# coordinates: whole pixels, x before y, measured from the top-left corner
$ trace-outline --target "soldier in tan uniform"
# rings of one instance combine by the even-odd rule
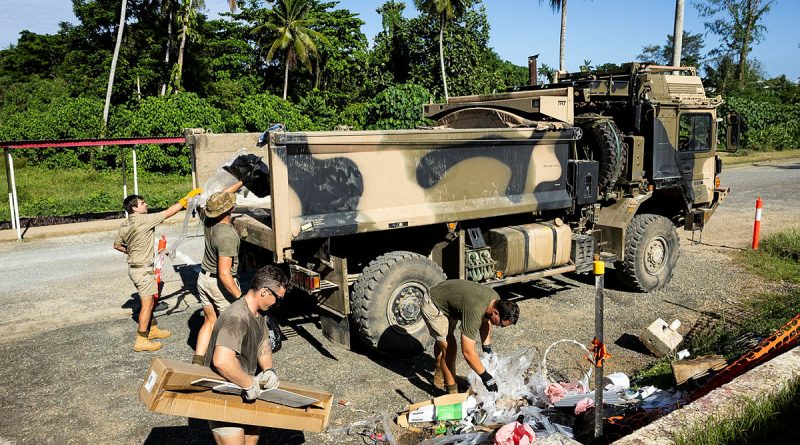
[[[154,351],[161,348],[161,343],[152,341],[154,339],[167,338],[172,334],[168,331],[159,329],[152,315],[154,307],[154,297],[158,292],[153,266],[155,253],[154,245],[155,239],[155,227],[187,206],[190,198],[202,192],[202,188],[193,190],[178,202],[160,213],[148,214],[148,206],[143,197],[139,195],[130,195],[124,200],[123,204],[128,216],[119,229],[113,248],[128,255],[128,275],[138,291],[141,307],[138,317],[138,329],[135,343],[133,348],[135,352],[148,351]]]
[[[239,181],[224,190],[213,194],[209,197],[204,208],[201,212],[204,226],[205,248],[197,283],[199,297],[204,315],[204,322],[199,331],[192,364],[203,364],[213,328],[219,314],[228,308],[232,302],[241,298],[242,292],[236,277],[238,269],[238,257],[240,242],[238,234],[231,224],[231,215],[236,201],[235,192],[241,188],[243,183]]]

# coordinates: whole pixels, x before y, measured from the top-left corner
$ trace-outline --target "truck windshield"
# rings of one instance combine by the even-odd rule
[[[681,115],[680,120],[678,145],[680,151],[704,151],[709,150],[711,143],[711,127],[712,117],[710,113],[686,113]]]

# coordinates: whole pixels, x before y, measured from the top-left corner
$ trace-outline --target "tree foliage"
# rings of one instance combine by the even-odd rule
[[[683,35],[682,46],[681,65],[688,66],[701,67],[704,60],[701,54],[704,46],[703,34],[697,33],[692,33],[684,30]],[[640,60],[644,61],[653,62],[660,65],[671,65],[673,52],[674,43],[672,34],[667,34],[665,45],[659,45],[655,44],[647,45],[642,48],[642,53],[637,56]]]
[[[177,136],[187,127],[204,127],[219,132],[262,132],[275,123],[285,123],[290,131],[328,130],[343,126],[356,130],[410,128],[431,123],[421,118],[422,104],[451,95],[484,94],[505,91],[528,83],[528,68],[502,60],[489,44],[490,28],[482,0],[431,0],[415,18],[406,17],[405,1],[389,0],[375,6],[375,17],[360,17],[334,0],[239,0],[222,19],[209,20],[199,0],[126,0],[126,24],[120,47],[106,136]],[[16,43],[0,51],[0,140],[90,138],[102,136],[102,108],[115,42],[121,4],[120,0],[72,0],[76,23],[62,23],[53,36],[22,31]],[[706,0],[709,31],[721,35],[723,46],[703,55],[701,35],[686,32],[684,39],[685,64],[705,61],[706,85],[715,93],[724,93],[730,109],[741,110],[750,129],[744,140],[753,148],[785,148],[796,134],[798,86],[788,79],[766,79],[749,50],[765,34],[761,19],[774,1],[767,0]],[[119,147],[25,151],[29,162],[50,168],[73,167],[102,169],[120,167]],[[159,147],[139,147],[139,167],[158,172],[188,172],[185,146]],[[646,47],[643,56],[663,64],[673,45],[669,37],[665,45]],[[361,29],[365,19],[381,18],[383,28],[370,43]],[[300,12],[290,38],[280,32],[292,4]],[[542,62],[538,77],[552,77],[554,69]],[[596,61],[598,71],[617,67]],[[749,34],[744,17],[753,19]],[[566,2],[549,2],[560,9]],[[584,62],[585,69],[596,63]]]
[[[735,57],[735,76],[740,86],[744,84],[747,77],[748,63],[748,57],[753,45],[761,41],[767,28],[761,22],[776,0],[705,0],[695,3],[701,16],[706,17],[709,21],[705,23],[706,30],[711,33],[716,34],[721,40],[720,46],[712,51],[710,55],[715,58],[726,57]]]

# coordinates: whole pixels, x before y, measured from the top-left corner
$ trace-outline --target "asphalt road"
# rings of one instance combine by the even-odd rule
[[[135,327],[131,310],[137,308],[134,289],[127,277],[124,256],[111,249],[114,233],[108,232],[0,244],[0,382],[0,444],[11,443],[213,443],[205,422],[147,412],[136,397],[152,355],[132,352]],[[758,195],[766,201],[762,229],[766,234],[797,222],[800,214],[797,204],[800,191],[800,161],[736,169],[723,174],[722,181],[733,190],[705,230],[700,243],[691,243],[682,230],[682,253],[674,278],[666,288],[651,294],[632,294],[610,289],[606,293],[606,339],[614,356],[608,363],[609,370],[631,372],[655,359],[631,347],[629,340],[657,317],[682,320],[684,333],[703,313],[723,316],[739,301],[769,285],[737,268],[732,255],[750,245],[754,202]],[[427,398],[433,364],[430,355],[395,359],[378,358],[360,351],[351,352],[330,344],[321,334],[317,317],[301,313],[295,304],[279,313],[287,339],[275,358],[280,378],[332,391],[335,399],[351,401],[350,406],[334,406],[330,426],[346,425],[377,412],[401,410],[406,403]],[[593,280],[570,275],[503,289],[505,295],[521,303],[520,325],[494,333],[495,349],[502,353],[529,346],[541,351],[557,339],[570,338],[586,343],[593,337]],[[195,332],[202,321],[194,283],[203,244],[193,228],[167,273],[164,293],[169,309],[158,313],[160,324],[175,333],[157,355],[190,362]],[[265,430],[261,443],[363,443],[359,437]],[[567,374],[583,366],[583,355],[566,347],[553,361],[553,370]],[[172,239],[181,234],[181,229],[174,227],[163,230]]]

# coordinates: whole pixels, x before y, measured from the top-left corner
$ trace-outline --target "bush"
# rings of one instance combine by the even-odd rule
[[[387,88],[376,96],[369,111],[368,124],[368,129],[410,129],[425,125],[430,125],[431,121],[422,117],[422,107],[429,102],[431,95],[424,87],[413,84],[402,84]]]
[[[157,136],[181,136],[186,128],[204,128],[219,132],[223,130],[223,120],[220,112],[205,100],[192,93],[181,93],[173,95],[149,97],[143,100],[138,108],[132,111],[127,128],[118,129],[126,136],[134,137]],[[137,151],[140,168],[153,172],[187,174],[191,171],[190,150],[185,144],[167,146],[149,145],[139,146]]]
[[[304,115],[291,103],[269,93],[263,93],[252,95],[245,98],[241,106],[240,115],[247,131],[256,132],[263,132],[275,123],[282,123],[286,125],[287,131],[308,131],[317,129],[310,119]]]
[[[723,116],[731,112],[735,112],[739,114],[744,122],[742,147],[756,151],[786,150],[798,148],[797,142],[800,138],[800,103],[784,103],[772,97],[764,95],[759,97],[745,97],[731,96],[726,98],[726,102],[721,109],[720,115]]]
[[[346,126],[353,130],[362,130],[366,129],[368,116],[371,104],[364,102],[357,103],[352,103],[342,110],[335,118],[335,126]]]
[[[46,140],[95,138],[101,136],[103,103],[100,99],[86,97],[70,98],[64,97],[47,104],[42,104],[38,107],[25,110],[5,117],[0,128],[0,140]],[[92,147],[82,147],[78,148],[53,148],[25,150],[23,156],[33,165],[42,165],[48,168],[69,168],[86,167],[94,162],[97,149]]]

